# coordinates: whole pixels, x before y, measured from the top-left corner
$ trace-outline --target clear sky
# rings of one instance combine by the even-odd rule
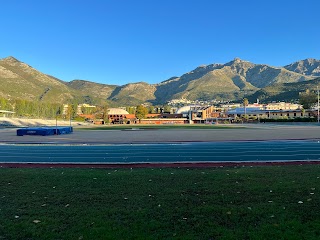
[[[131,82],[144,81],[150,83],[158,83],[174,76],[179,76],[203,64],[226,63],[237,57],[255,63],[261,63],[276,66],[283,66],[302,59],[311,58],[320,59],[320,21],[319,14],[320,0],[224,0],[93,0],[11,0],[0,2],[1,15],[0,58],[13,56],[39,70],[65,81],[76,79],[88,80],[101,83],[122,85]]]

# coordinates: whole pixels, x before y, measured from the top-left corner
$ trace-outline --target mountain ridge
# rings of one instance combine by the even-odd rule
[[[214,99],[221,100],[237,100],[259,91],[264,88],[274,85],[291,83],[306,82],[320,76],[320,60],[310,58],[292,63],[282,67],[274,67],[264,64],[257,64],[236,58],[231,61],[224,64],[216,63],[206,65],[202,65],[178,77],[173,77],[156,84],[150,84],[145,82],[129,83],[122,85],[116,85],[97,83],[86,80],[74,80],[67,82],[41,72],[11,56],[0,60],[0,97],[7,98],[17,98],[35,101],[55,101],[63,103],[75,100],[98,104],[105,102],[111,105],[135,105],[147,102],[155,104],[162,104],[172,99],[179,98],[185,98],[191,100],[210,100]]]
[[[68,100],[66,99],[72,98],[72,91],[63,83],[59,81],[55,78],[48,75],[42,73],[25,63],[22,62],[11,56],[0,60],[0,79],[1,83],[0,92],[0,96],[10,98],[17,98],[36,101],[41,100],[52,101],[58,98]]]
[[[303,74],[304,75],[320,76],[320,61],[312,58],[308,58],[308,59],[301,60],[285,66],[283,67],[287,69],[287,70],[292,71]]]

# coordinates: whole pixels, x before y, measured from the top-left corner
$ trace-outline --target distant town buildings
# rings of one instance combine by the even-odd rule
[[[283,119],[304,118],[309,117],[313,118],[317,117],[317,111],[313,110],[305,111],[300,104],[281,102],[274,102],[266,104],[256,103],[248,104],[245,108],[242,103],[229,103],[219,104],[218,107],[211,104],[204,105],[204,102],[198,101],[197,104],[190,104],[179,107],[171,107],[170,111],[165,112],[161,107],[160,111],[157,107],[157,113],[147,114],[145,118],[138,120],[131,108],[106,108],[106,111],[99,109],[95,106],[87,104],[79,104],[76,111],[77,115],[81,116],[90,121],[97,124],[103,124],[107,123],[114,124],[134,124],[138,123],[145,124],[183,124],[204,123],[206,124],[222,122],[231,122],[238,121],[242,119],[252,120],[267,119]],[[171,101],[173,103],[184,103],[192,102],[185,99],[176,99]],[[64,104],[62,114],[67,114],[71,105]],[[130,113],[124,109],[130,110]]]
[[[276,103],[271,103],[264,105],[264,109],[267,110],[293,110],[302,109],[302,105],[298,104],[289,103],[283,102],[278,102]]]
[[[189,105],[215,105],[221,103],[220,101],[216,100],[210,100],[206,101],[202,100],[193,100],[195,101],[188,100],[184,98],[180,98],[182,99],[173,99],[167,102],[168,105],[170,106],[179,107]]]
[[[89,112],[93,112],[96,108],[96,106],[87,104],[85,103],[81,104],[80,103],[77,107],[77,114],[81,114]]]

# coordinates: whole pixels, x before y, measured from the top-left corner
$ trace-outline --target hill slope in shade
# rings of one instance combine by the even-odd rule
[[[140,82],[136,83],[132,83],[121,86],[116,87],[109,98],[108,99],[121,105],[137,105],[146,102],[155,100],[155,96],[154,94],[156,90],[156,87],[147,83],[143,82]]]
[[[259,90],[253,94],[248,96],[247,97],[250,102],[255,102],[258,98],[260,102],[265,103],[276,101],[298,102],[299,98],[299,93],[304,92],[308,89],[315,92],[317,91],[317,86],[319,86],[320,82],[320,78],[316,78],[316,79],[308,81],[292,83],[278,83],[264,88]]]
[[[84,99],[87,99],[87,102],[94,103],[102,103],[109,98],[117,86],[115,85],[111,85],[96,83],[84,80],[73,80],[73,81],[65,83],[67,86],[77,91],[80,96]]]

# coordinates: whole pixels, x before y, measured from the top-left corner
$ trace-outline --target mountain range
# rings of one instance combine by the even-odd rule
[[[228,63],[203,65],[179,77],[174,77],[156,84],[149,84],[145,82],[129,83],[121,86],[96,83],[84,80],[76,80],[65,82],[52,76],[47,75],[20,61],[13,57],[0,59],[0,97],[10,99],[23,99],[37,101],[64,103],[72,101],[84,102],[94,104],[101,104],[106,102],[111,106],[136,105],[147,102],[154,104],[163,104],[172,99],[184,98],[190,100],[210,100],[214,99],[235,101],[246,97],[250,100],[273,101],[277,100],[285,101],[298,99],[299,91],[303,91],[308,88],[313,90],[320,82],[320,60],[312,59],[306,59],[281,67],[275,67],[264,64],[256,64],[236,58]]]

